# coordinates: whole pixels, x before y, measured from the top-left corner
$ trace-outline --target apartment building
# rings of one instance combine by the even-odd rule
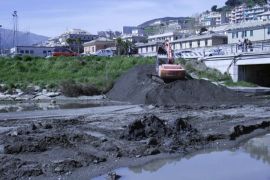
[[[225,23],[227,23],[227,19],[226,12],[216,12],[210,11],[212,12],[207,11],[207,12],[202,13],[200,16],[199,20],[201,25],[206,26],[212,26],[221,25]]]
[[[269,10],[270,8],[269,4],[268,4],[264,6],[255,5],[254,7],[249,7],[245,4],[243,4],[243,5],[235,7],[228,15],[229,23],[239,23],[247,21],[255,20],[258,19],[258,16],[263,13]]]

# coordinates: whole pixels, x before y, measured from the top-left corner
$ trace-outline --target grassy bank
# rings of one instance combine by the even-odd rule
[[[124,72],[130,68],[136,65],[141,64],[147,64],[154,63],[154,59],[150,58],[128,57],[115,57],[111,58],[95,57],[61,57],[48,59],[40,58],[22,57],[24,58],[0,58],[0,83],[6,84],[10,88],[15,87],[24,88],[31,84],[49,88],[57,88],[62,82],[71,81],[78,83],[85,84],[91,84],[101,89],[105,89],[109,86]]]

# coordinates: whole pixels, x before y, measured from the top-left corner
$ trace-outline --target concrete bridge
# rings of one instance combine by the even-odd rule
[[[257,84],[261,86],[270,87],[270,51],[266,52],[253,52],[230,55],[216,56],[215,56],[203,58],[201,60],[209,67],[217,69],[223,73],[227,73],[230,74],[234,82],[240,81],[244,81],[251,82]]]

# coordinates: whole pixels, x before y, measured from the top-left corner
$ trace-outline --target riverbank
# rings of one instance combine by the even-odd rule
[[[17,89],[26,90],[30,87],[35,87],[37,86],[41,89],[54,90],[60,88],[61,84],[66,82],[89,85],[95,86],[98,90],[103,91],[111,87],[114,81],[124,72],[134,66],[141,64],[153,64],[155,59],[149,58],[116,56],[111,58],[101,57],[58,57],[46,59],[44,58],[21,57],[13,58],[0,58],[0,85],[1,83],[0,92],[4,92],[8,91],[11,92]]]

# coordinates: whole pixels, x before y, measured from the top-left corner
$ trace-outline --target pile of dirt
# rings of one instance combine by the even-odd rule
[[[153,65],[141,65],[133,68],[126,73],[121,76],[115,84],[111,91],[106,94],[110,99],[120,101],[126,101],[135,104],[143,104],[166,105],[172,105],[195,104],[221,104],[227,102],[229,103],[232,102],[234,103],[244,101],[242,100],[247,99],[241,95],[222,86],[216,85],[209,81],[203,80],[181,80],[175,81],[171,83],[166,84],[155,81],[151,78],[150,74],[155,74],[155,69]]]

